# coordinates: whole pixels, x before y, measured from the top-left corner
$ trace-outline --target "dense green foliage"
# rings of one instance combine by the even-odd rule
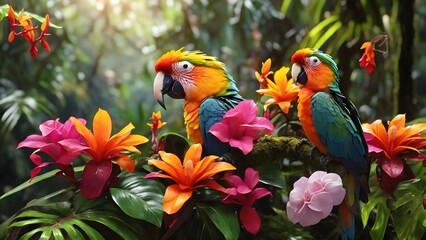
[[[90,118],[99,107],[107,109],[118,127],[130,121],[136,126],[135,132],[149,137],[151,129],[146,125],[152,112],[161,109],[152,95],[155,60],[166,51],[182,47],[200,50],[223,61],[235,79],[242,95],[247,98],[257,99],[256,90],[259,86],[254,74],[267,58],[272,58],[273,70],[280,66],[290,66],[290,55],[301,47],[317,47],[333,56],[341,69],[341,90],[353,101],[360,111],[363,123],[379,119],[388,120],[398,113],[407,113],[407,120],[426,118],[426,56],[422,49],[426,49],[426,0],[400,1],[366,0],[344,1],[262,0],[175,1],[163,0],[150,1],[132,0],[50,0],[28,1],[19,0],[10,2],[18,13],[21,9],[43,16],[47,13],[54,24],[47,39],[51,46],[50,53],[41,49],[36,59],[32,59],[28,51],[28,44],[22,38],[10,43],[6,40],[11,28],[6,17],[6,6],[0,6],[0,178],[1,194],[29,179],[29,172],[34,166],[29,157],[30,150],[16,150],[16,145],[27,136],[36,132],[39,125],[45,120],[58,118],[65,120],[72,116]],[[0,218],[2,222],[14,216],[13,228],[29,224],[48,223],[56,227],[36,227],[31,234],[40,231],[46,238],[67,233],[71,238],[85,236],[97,238],[109,229],[117,235],[112,237],[130,239],[147,232],[159,234],[162,218],[158,198],[151,199],[142,193],[162,194],[164,187],[156,182],[138,179],[131,174],[120,177],[120,185],[111,189],[111,199],[86,200],[79,195],[66,199],[57,196],[67,196],[66,183],[61,180],[48,179],[29,187],[25,183],[24,190],[0,200]],[[422,236],[426,227],[424,220],[418,227],[400,219],[420,220],[425,217],[425,211],[418,211],[411,206],[422,206],[424,195],[425,168],[418,164],[413,166],[420,179],[413,184],[405,183],[395,191],[396,199],[387,200],[385,194],[372,184],[372,200],[362,212],[362,221],[367,228],[362,234],[377,239],[394,236]],[[330,222],[336,224],[337,220],[331,217],[318,226],[305,229],[290,223],[283,214],[266,215],[261,218],[271,231],[261,230],[260,235],[278,239],[300,236],[304,239],[320,237],[335,238],[337,229],[320,228]],[[199,236],[222,233],[228,239],[235,239],[237,234],[232,231],[232,224],[236,224],[236,216],[222,217],[228,213],[223,206],[200,206],[192,218],[204,231]],[[360,46],[383,32],[389,35],[389,43],[387,55],[376,54],[377,66],[371,76],[357,64],[362,54]],[[180,101],[169,101],[167,111],[163,111],[163,120],[167,121],[167,131],[185,135]],[[291,166],[287,171],[276,173],[276,169],[262,170],[281,179],[291,179],[309,171],[308,167],[304,168]],[[283,212],[281,197],[287,196],[291,183],[275,193],[274,202],[279,202],[277,212]],[[413,20],[405,22],[398,10],[403,7],[413,8]],[[131,188],[139,181],[147,181],[146,189]],[[148,143],[142,149],[143,156],[150,156]],[[407,26],[412,26],[415,35],[406,34]],[[274,186],[274,180],[266,176],[264,181]],[[416,198],[408,198],[406,193],[417,193]],[[290,229],[282,234],[277,230],[283,228]],[[114,212],[114,216],[107,215],[104,211]],[[142,205],[147,208],[135,213]],[[63,224],[55,225],[59,218]],[[399,94],[402,85],[404,94]]]

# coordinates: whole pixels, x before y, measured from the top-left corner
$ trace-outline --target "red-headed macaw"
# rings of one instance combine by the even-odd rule
[[[348,171],[348,178],[343,181],[344,186],[346,190],[346,196],[339,208],[339,215],[342,227],[342,239],[354,239],[355,235],[355,229],[354,216],[359,210],[359,198],[365,203],[368,199],[369,188],[368,185],[368,179],[370,166],[367,158],[368,148],[364,138],[358,113],[353,103],[342,94],[339,88],[339,75],[337,65],[330,56],[317,49],[306,48],[296,51],[291,58],[293,64],[291,72],[292,77],[297,84],[301,86],[298,98],[298,115],[304,130],[308,138],[320,151],[330,159],[339,159]]]
[[[175,99],[184,99],[184,119],[186,126],[186,130],[188,137],[194,143],[201,143],[205,154],[221,156],[229,151],[230,147],[228,143],[224,143],[218,140],[213,134],[209,133],[210,128],[216,123],[221,121],[224,114],[230,109],[235,107],[240,101],[244,100],[240,95],[233,79],[226,69],[224,64],[214,57],[205,55],[200,51],[183,51],[183,49],[169,51],[156,60],[155,69],[157,73],[153,85],[154,94],[157,100],[165,110],[164,95],[166,94]]]

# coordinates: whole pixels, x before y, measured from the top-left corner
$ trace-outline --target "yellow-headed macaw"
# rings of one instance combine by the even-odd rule
[[[346,196],[339,208],[339,215],[342,227],[342,239],[354,239],[355,235],[355,229],[354,216],[359,210],[359,199],[365,202],[368,200],[369,187],[368,186],[368,179],[370,166],[367,158],[368,148],[364,138],[358,113],[353,103],[342,94],[339,88],[339,75],[337,65],[330,56],[317,49],[306,48],[296,51],[291,58],[293,64],[291,72],[292,77],[297,84],[301,86],[298,98],[298,115],[304,130],[308,138],[320,151],[330,159],[336,159],[340,160],[348,171],[348,178],[343,181],[344,186],[346,190]]]
[[[184,119],[186,126],[186,131],[189,139],[196,143],[200,143],[204,145],[203,149],[205,154],[210,155],[212,154],[220,156],[229,151],[230,147],[228,143],[224,143],[218,140],[213,134],[209,133],[210,128],[216,123],[222,120],[223,115],[230,109],[235,107],[240,101],[244,100],[240,95],[233,79],[226,69],[224,64],[212,56],[208,56],[200,51],[185,51],[181,49],[170,51],[161,56],[157,61],[155,65],[155,69],[157,73],[153,85],[154,96],[164,109],[164,95],[166,94],[175,99],[184,99]]]

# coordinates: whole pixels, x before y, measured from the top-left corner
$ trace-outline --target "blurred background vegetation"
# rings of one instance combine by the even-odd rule
[[[397,113],[407,113],[408,120],[426,116],[426,0],[349,0],[345,1],[307,0],[181,0],[48,0],[28,1],[20,0],[6,1],[2,0],[1,5],[8,3],[18,12],[22,9],[41,15],[49,14],[52,22],[63,27],[50,29],[51,36],[46,38],[51,46],[51,52],[40,49],[38,57],[34,61],[28,52],[29,46],[24,39],[16,39],[11,45],[7,40],[10,28],[6,17],[1,23],[0,37],[0,194],[29,179],[29,172],[34,166],[29,158],[30,150],[16,150],[17,144],[30,134],[39,134],[38,126],[45,120],[59,118],[64,121],[73,116],[86,118],[90,121],[99,106],[109,111],[117,128],[131,122],[136,126],[135,132],[150,137],[150,132],[147,124],[152,112],[162,110],[152,96],[152,83],[155,75],[153,67],[157,58],[168,50],[184,47],[189,50],[198,49],[223,61],[236,80],[243,96],[256,100],[255,90],[259,87],[253,73],[260,70],[261,62],[271,57],[273,72],[283,65],[291,67],[290,58],[295,50],[304,47],[316,47],[332,55],[338,63],[341,73],[341,89],[360,110],[363,122],[371,122],[376,119],[388,120]],[[363,52],[359,49],[363,42],[368,41],[385,32],[389,38],[388,55],[376,54],[376,68],[371,76],[357,64]],[[17,194],[0,202],[0,221],[4,220],[39,193],[29,188],[26,192]],[[167,100],[168,111],[163,111],[163,120],[168,122],[167,130],[184,134],[181,102]],[[61,185],[57,182],[45,182],[44,188],[36,190],[50,192],[53,185]],[[149,156],[149,145],[143,153]]]

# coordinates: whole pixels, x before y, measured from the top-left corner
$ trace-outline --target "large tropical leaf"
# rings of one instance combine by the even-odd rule
[[[53,170],[51,171],[50,171],[41,175],[39,175],[35,177],[29,181],[27,181],[21,184],[5,193],[1,196],[0,195],[0,200],[1,200],[11,195],[23,190],[40,182],[55,176],[59,171],[60,170]],[[83,170],[84,168],[84,166],[74,167],[74,172],[79,172]]]
[[[12,222],[8,227],[8,232],[7,239],[109,239],[138,239],[145,231],[137,221],[128,217],[117,208],[110,199],[103,198],[92,200],[85,199],[81,194],[76,194],[73,200],[68,201],[48,203],[41,206],[26,208],[12,220]]]
[[[229,206],[219,205],[215,205],[211,204],[207,206],[207,205],[198,206],[198,210],[205,216],[209,218],[205,220],[210,220],[214,225],[222,233],[226,240],[234,240],[238,239],[240,232],[240,227],[238,219],[238,213]]]
[[[144,179],[144,174],[136,173],[120,175],[118,186],[110,189],[111,195],[115,203],[128,215],[135,218],[144,220],[153,224],[159,227],[161,226],[163,213],[162,207],[163,197],[165,190],[164,186],[158,181]]]
[[[416,175],[418,179],[401,182],[395,190],[394,192],[395,200],[390,206],[392,213],[395,230],[399,239],[421,239],[425,235],[426,227],[426,211],[424,207],[424,197],[426,194],[426,170],[421,162],[416,164],[417,169],[420,169]]]

